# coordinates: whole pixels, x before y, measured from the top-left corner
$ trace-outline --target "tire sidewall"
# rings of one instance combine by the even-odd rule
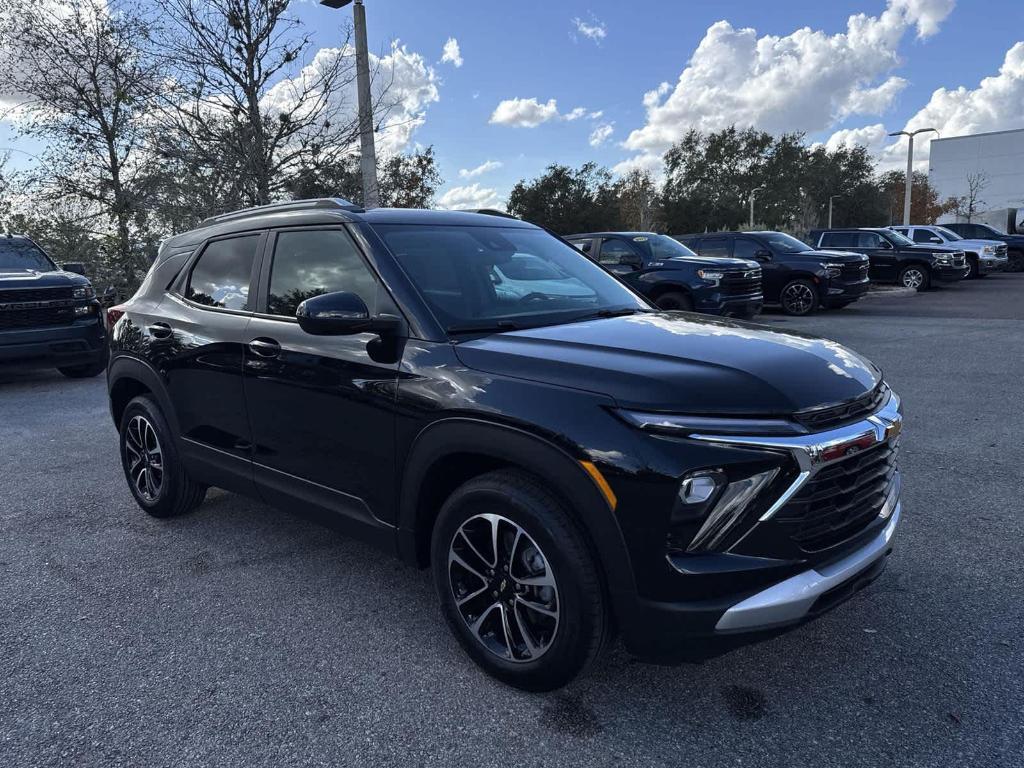
[[[816,307],[816,303],[820,300],[814,286],[810,281],[802,279],[797,279],[789,282],[784,286],[780,293],[780,305],[784,313],[794,316],[805,316],[813,313]],[[810,290],[814,297],[809,308],[802,312],[797,312],[790,309],[787,305],[785,299],[788,290],[794,285],[801,285],[805,286]]]
[[[908,272],[915,270],[919,272],[922,276],[922,282],[915,290],[922,292],[928,290],[930,283],[930,276],[927,268],[920,265],[914,264],[903,268],[900,273],[899,278],[899,283],[901,287],[911,288],[905,282],[905,277]]]
[[[693,311],[694,308],[692,299],[687,295],[678,291],[671,291],[663,294],[655,301],[656,305],[661,309],[665,311]],[[663,307],[660,303],[666,300],[668,300],[678,305],[674,307]]]
[[[160,409],[153,400],[145,396],[138,396],[129,402],[122,415],[119,431],[119,450],[123,472],[130,492],[138,505],[150,515],[161,517],[173,514],[174,501],[182,486],[181,468],[172,435]],[[126,428],[134,416],[143,416],[152,426],[159,442],[164,469],[160,490],[155,500],[149,501],[140,496],[136,491],[128,470],[126,443]]]
[[[431,558],[434,581],[445,619],[461,645],[477,664],[502,681],[527,690],[549,690],[565,683],[578,673],[587,660],[580,648],[596,629],[595,624],[599,619],[584,608],[593,597],[585,594],[580,566],[565,550],[550,525],[543,510],[535,510],[532,499],[501,488],[472,484],[456,491],[443,506],[432,535]],[[474,637],[458,609],[451,591],[447,567],[449,546],[459,527],[472,516],[488,512],[504,516],[521,526],[541,549],[555,578],[559,608],[559,624],[553,643],[537,661],[515,663],[502,659],[487,649]]]

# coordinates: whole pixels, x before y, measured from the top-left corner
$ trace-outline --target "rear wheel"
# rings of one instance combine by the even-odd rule
[[[1008,260],[1006,268],[1006,271],[1013,272],[1019,272],[1024,271],[1024,251],[1013,250],[1008,252]]]
[[[594,662],[610,637],[610,617],[597,565],[581,532],[562,503],[533,477],[516,471],[499,470],[477,477],[457,489],[443,506],[432,534],[431,557],[435,585],[446,621],[467,653],[490,675],[524,690],[545,691],[563,686]]]
[[[780,293],[780,306],[787,315],[802,316],[810,314],[816,309],[818,302],[817,292],[813,284],[806,280],[800,279],[792,281],[785,286]]]
[[[122,415],[120,427],[120,444],[123,469],[130,489],[136,501],[143,510],[154,517],[170,517],[187,513],[200,504],[205,496],[207,488],[191,479],[182,466],[171,432],[159,407],[150,396],[140,395],[129,402]]]
[[[660,309],[666,310],[693,311],[694,307],[692,298],[686,294],[681,292],[673,291],[661,295],[655,302]]]
[[[923,291],[927,290],[930,284],[930,276],[926,267],[917,264],[913,264],[903,268],[899,274],[898,282],[902,286],[908,288],[912,288],[918,291]]]

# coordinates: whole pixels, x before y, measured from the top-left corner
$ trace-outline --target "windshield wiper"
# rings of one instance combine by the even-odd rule
[[[462,334],[509,331],[520,330],[522,327],[508,320],[499,320],[490,322],[484,321],[477,323],[457,324],[451,325],[446,328],[446,332],[450,334]]]
[[[628,307],[616,309],[603,309],[590,313],[572,318],[572,321],[609,318],[625,316],[641,313],[648,313],[654,310],[645,309],[634,307]]]

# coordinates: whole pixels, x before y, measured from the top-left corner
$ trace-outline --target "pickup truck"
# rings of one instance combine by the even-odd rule
[[[1008,264],[1005,271],[1018,272],[1024,271],[1024,234],[1008,234],[985,224],[965,222],[960,223],[944,223],[940,225],[965,238],[974,239],[996,240],[1005,243],[1007,247]]]

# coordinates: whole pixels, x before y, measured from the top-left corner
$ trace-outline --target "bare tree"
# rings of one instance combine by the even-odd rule
[[[658,188],[653,176],[650,171],[643,169],[633,169],[620,179],[617,185],[620,213],[623,222],[627,227],[639,231],[653,231],[658,224],[658,210],[657,206]]]
[[[125,6],[116,6],[101,0],[84,0],[72,3],[42,3],[31,0],[0,0],[0,18],[6,18],[0,32],[0,46],[7,55],[0,60],[0,79],[15,96],[16,130],[47,142],[40,163],[28,180],[37,182],[41,194],[55,200],[72,195],[92,205],[85,206],[107,220],[112,230],[111,251],[129,283],[134,282],[135,271],[148,265],[141,251],[133,246],[133,230],[145,216],[142,202],[149,184],[146,150],[148,98],[159,75],[156,64],[141,53],[141,44],[149,35],[149,25]]]
[[[161,154],[225,182],[226,204],[261,205],[285,193],[289,173],[337,163],[357,138],[354,51],[349,43],[350,29],[336,50],[322,50],[305,67],[300,64],[313,45],[309,35],[288,12],[288,0],[167,0],[163,7],[164,28],[160,45],[172,74],[171,82],[163,87],[164,109],[159,113],[166,129]]]
[[[988,185],[988,180],[987,175],[983,172],[978,172],[967,175],[968,194],[964,197],[964,210],[963,214],[969,223],[973,218],[986,203],[981,197],[985,189]]]

